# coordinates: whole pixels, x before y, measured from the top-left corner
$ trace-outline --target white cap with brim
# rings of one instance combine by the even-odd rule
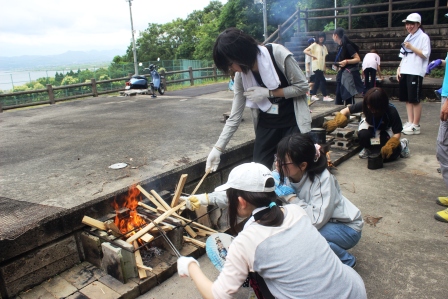
[[[253,163],[245,163],[240,165],[236,167],[230,172],[227,183],[224,184],[215,188],[215,191],[224,191],[230,188],[233,188],[239,190],[251,192],[272,192],[275,190],[275,186],[271,187],[265,187],[266,180],[273,177],[270,170],[265,166],[261,164],[252,162]]]
[[[421,23],[421,16],[417,13],[413,13],[409,15],[408,15],[406,19],[401,22],[406,22]]]

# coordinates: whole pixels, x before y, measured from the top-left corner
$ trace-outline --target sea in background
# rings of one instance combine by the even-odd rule
[[[19,86],[35,81],[40,78],[52,78],[55,76],[56,72],[65,74],[70,71],[77,72],[79,68],[62,68],[59,70],[44,70],[22,71],[0,71],[0,90],[5,91],[9,91],[13,89],[13,86]],[[89,68],[92,72],[100,67],[95,68]],[[80,70],[85,70],[85,68]]]

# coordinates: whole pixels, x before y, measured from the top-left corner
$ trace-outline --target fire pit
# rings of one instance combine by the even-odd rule
[[[181,191],[186,180],[186,175],[182,175],[171,202],[171,206],[158,194],[153,190],[149,193],[140,186],[131,186],[126,197],[114,200],[113,205],[116,215],[106,215],[103,219],[99,220],[84,216],[83,223],[88,226],[81,235],[82,244],[85,255],[87,261],[99,267],[115,278],[125,284],[132,277],[146,278],[154,265],[153,260],[160,261],[161,258],[177,258],[167,241],[170,241],[176,250],[181,250],[185,241],[205,249],[205,237],[217,232],[204,225],[181,216],[179,211],[184,208],[185,203],[177,204]],[[142,202],[142,194],[147,197],[148,203]],[[164,239],[161,230],[165,233],[168,240]],[[190,236],[184,236],[185,231]]]

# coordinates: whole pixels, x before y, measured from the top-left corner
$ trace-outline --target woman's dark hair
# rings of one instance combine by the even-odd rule
[[[220,33],[213,47],[213,59],[216,67],[227,75],[229,71],[229,67],[233,62],[239,65],[244,73],[246,73],[252,68],[256,61],[257,56],[260,52],[258,47],[259,43],[252,37],[246,34],[242,30],[235,28],[229,28]]]
[[[320,32],[317,36],[316,44],[317,43],[319,43],[320,45],[319,38],[321,37],[325,38],[324,39],[322,43],[323,44],[325,43],[326,39],[326,34],[324,32]]]
[[[327,167],[327,159],[325,154],[321,150],[319,159],[315,161],[316,148],[312,139],[309,134],[304,134],[298,133],[283,138],[277,146],[277,162],[279,166],[280,182],[282,185],[285,179],[288,175],[281,166],[285,163],[285,158],[288,156],[290,160],[295,166],[299,166],[303,162],[307,162],[307,168],[306,170],[311,181],[314,181],[315,175],[323,172]]]
[[[363,105],[363,112],[365,116],[368,123],[372,121],[373,117],[377,117],[383,115],[387,110],[389,106],[389,99],[387,93],[382,88],[376,87],[372,87],[374,88],[369,89],[364,96]]]
[[[269,207],[270,211],[263,215],[259,222],[260,225],[269,226],[279,226],[283,223],[284,215],[279,206],[280,202],[275,192],[276,191],[268,192],[254,192],[244,191],[232,188],[229,188],[226,192],[228,200],[228,210],[229,224],[231,228],[235,233],[238,225],[237,213],[239,202],[237,197],[241,197],[249,203],[257,208],[260,207],[268,207],[274,201],[277,205],[270,208]],[[265,187],[275,187],[275,182],[273,178],[266,179]]]
[[[342,49],[343,53],[340,54],[342,54],[341,57],[347,57],[346,48],[347,45],[349,44],[355,49],[356,53],[360,54],[359,53],[359,47],[348,38],[345,34],[345,32],[343,28],[338,27],[338,28],[335,29],[334,34],[336,35],[341,39],[342,43]]]

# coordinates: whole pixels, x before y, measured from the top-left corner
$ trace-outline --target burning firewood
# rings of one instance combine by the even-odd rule
[[[330,156],[330,152],[332,151],[328,151],[326,154],[327,158],[327,164],[328,168],[333,168],[337,169],[337,168],[332,162]]]

